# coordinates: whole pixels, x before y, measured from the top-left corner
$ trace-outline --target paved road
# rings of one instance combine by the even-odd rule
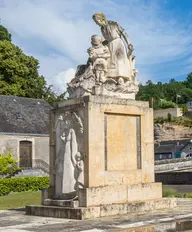
[[[173,210],[159,211],[147,213],[134,214],[110,218],[105,218],[94,220],[81,221],[64,219],[51,218],[31,216],[27,216],[24,211],[20,210],[0,210],[0,232],[70,232],[101,232],[108,231],[112,232],[119,231],[136,231],[141,232],[150,231],[166,231],[169,227],[169,229],[173,229],[177,226],[176,221],[187,221],[187,226],[191,225],[192,230],[192,200],[188,199],[183,200],[178,200],[178,206]],[[133,227],[137,227],[137,230],[128,230]],[[154,230],[154,224],[156,229]]]

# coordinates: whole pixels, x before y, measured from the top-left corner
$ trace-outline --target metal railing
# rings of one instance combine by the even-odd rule
[[[33,167],[31,168],[35,168],[40,169],[46,173],[49,174],[49,164],[44,161],[45,160],[39,159],[33,159]]]

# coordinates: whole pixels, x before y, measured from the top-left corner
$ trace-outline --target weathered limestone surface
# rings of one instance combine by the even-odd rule
[[[163,198],[165,199],[152,200],[137,202],[126,203],[118,204],[114,204],[104,205],[92,207],[80,207],[74,208],[70,207],[48,206],[39,206],[35,205],[31,206],[26,206],[26,214],[29,215],[41,216],[50,217],[62,218],[75,219],[83,220],[88,219],[92,219],[102,217],[113,216],[118,215],[122,215],[134,213],[151,211],[163,209],[171,209],[176,206],[176,199],[174,198]]]
[[[107,19],[103,13],[96,13],[93,15],[93,19],[98,26],[100,26],[101,31],[103,38],[99,35],[93,35],[91,38],[91,47],[87,51],[89,56],[86,64],[78,66],[75,75],[72,79],[68,84],[68,92],[70,98],[77,98],[82,97],[88,95],[94,95],[107,96],[130,99],[135,99],[135,96],[139,90],[138,85],[138,81],[136,78],[137,69],[135,67],[135,62],[136,60],[135,55],[133,55],[134,48],[130,41],[129,37],[123,28],[116,22]]]
[[[94,206],[111,204],[116,203],[121,203],[139,201],[143,201],[153,199],[161,199],[162,197],[162,187],[161,183],[145,183],[145,184],[123,185],[115,185],[100,187],[95,187],[87,188],[80,190],[79,195],[80,203],[80,207],[87,207]]]
[[[171,200],[162,200],[162,187],[161,183],[154,183],[154,168],[153,111],[149,107],[148,102],[144,102],[125,99],[120,99],[103,96],[86,96],[82,98],[69,100],[59,103],[57,107],[52,111],[51,116],[53,121],[51,129],[51,137],[50,141],[52,166],[50,179],[51,179],[50,187],[47,192],[44,190],[42,206],[27,207],[27,214],[84,219],[134,212],[134,206],[139,211],[162,208],[169,208],[175,205]],[[72,170],[69,176],[69,167],[71,167]],[[77,156],[80,152],[81,156]],[[60,164],[62,168],[59,169]]]
[[[78,66],[75,76],[68,85],[69,100],[60,103],[52,110],[50,118],[51,131],[50,140],[50,188],[42,193],[42,206],[35,206],[27,207],[27,214],[82,219],[96,218],[105,216],[163,208],[169,208],[175,205],[173,200],[162,200],[162,183],[154,183],[154,147],[153,124],[153,109],[149,109],[149,102],[135,101],[135,96],[139,90],[136,76],[135,57],[132,53],[134,49],[124,29],[116,22],[108,20],[102,12],[93,14],[93,19],[100,28],[104,41],[100,35],[91,36],[91,46],[88,50],[88,59],[87,64]]]

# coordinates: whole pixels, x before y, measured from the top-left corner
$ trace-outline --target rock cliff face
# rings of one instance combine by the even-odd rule
[[[154,135],[155,141],[169,140],[173,140],[186,139],[192,138],[192,128],[188,127],[185,127],[181,125],[175,125],[167,123],[162,124],[164,125],[159,124],[155,124],[154,129]]]

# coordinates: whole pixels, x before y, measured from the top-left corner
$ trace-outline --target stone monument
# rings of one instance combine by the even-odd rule
[[[89,57],[86,65],[78,65],[75,76],[68,85],[68,91],[70,98],[77,98],[82,97],[88,95],[98,95],[107,96],[130,99],[134,99],[138,91],[138,82],[136,78],[137,69],[135,67],[135,56],[131,53],[133,53],[133,46],[130,42],[128,36],[123,28],[117,23],[113,21],[108,21],[103,13],[97,13],[93,15],[94,22],[100,26],[102,34],[105,40],[102,40],[102,37],[98,35],[93,35],[91,38],[91,46],[88,50]]]
[[[91,40],[91,46],[88,50],[88,60],[86,64],[78,66],[75,76],[68,84],[68,91],[70,99],[60,103],[51,111],[50,120],[50,188],[42,191],[42,206],[26,206],[27,214],[33,215],[59,217],[75,219],[85,219],[158,209],[175,207],[175,199],[162,199],[162,184],[154,182],[154,147],[153,124],[153,109],[149,108],[149,102],[135,101],[135,96],[138,91],[138,82],[136,78],[135,57],[132,53],[134,49],[124,29],[117,23],[113,21],[108,21],[103,13],[94,13],[93,20],[100,26],[104,41],[100,35],[92,35]]]

